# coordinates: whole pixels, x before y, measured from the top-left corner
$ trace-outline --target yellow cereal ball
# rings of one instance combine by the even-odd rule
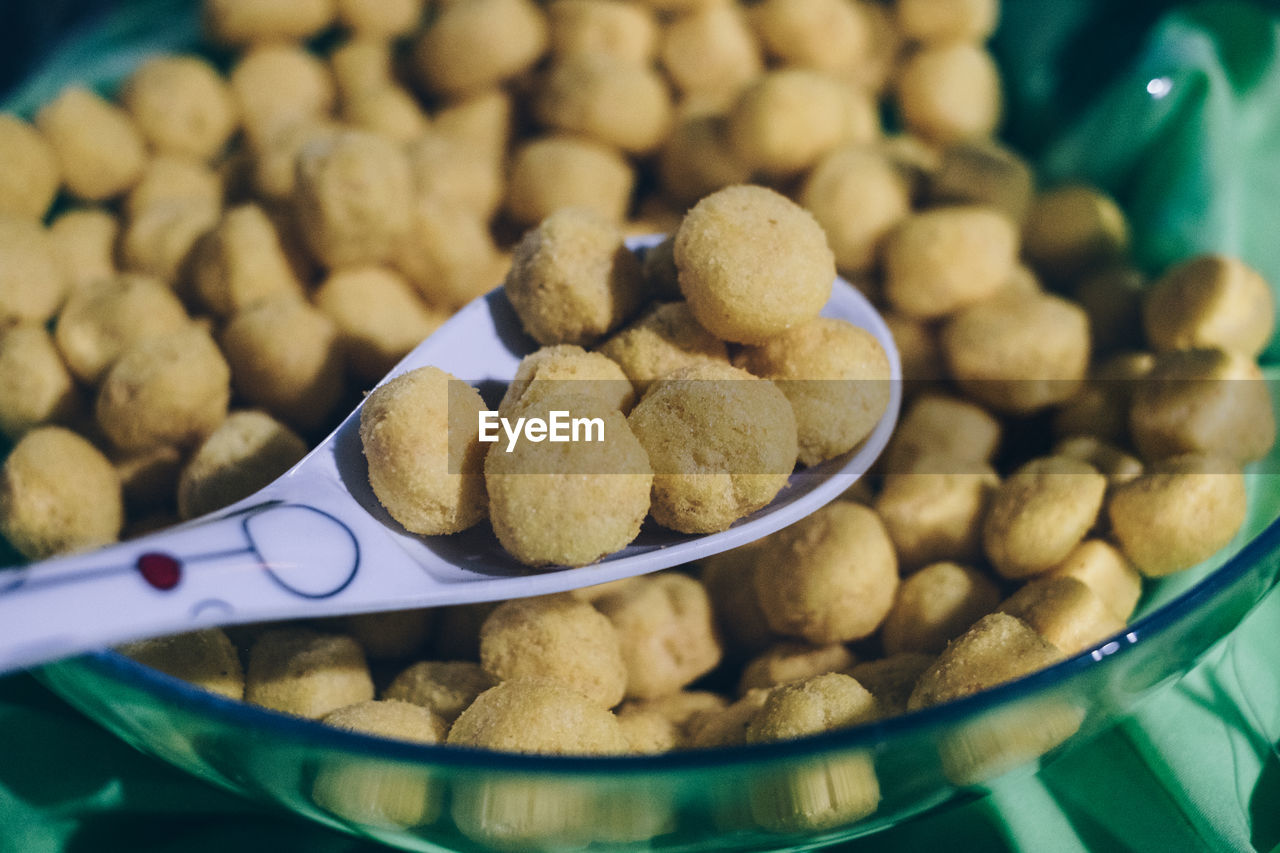
[[[311,139],[302,147],[297,159],[297,182],[292,200],[300,229],[313,256],[329,267],[386,261],[409,231],[412,212],[412,176],[406,154],[381,136],[362,131],[347,131],[334,136]]]
[[[681,368],[704,362],[729,363],[726,345],[697,323],[686,302],[656,303],[629,325],[599,345],[598,351],[619,365],[638,393],[643,395],[654,381]]]
[[[314,294],[314,302],[337,326],[346,363],[352,375],[364,381],[373,382],[385,375],[396,363],[444,322],[447,314],[424,303],[408,282],[399,274],[382,266],[350,267],[331,274]]]
[[[991,136],[1001,119],[1002,101],[999,72],[991,55],[981,45],[959,42],[924,47],[907,58],[897,76],[897,103],[903,122],[909,130],[933,142],[945,144],[973,138]]]
[[[381,136],[394,143],[403,145],[415,140],[427,132],[430,120],[413,93],[400,85],[390,85],[365,91],[355,96],[344,99],[342,107],[343,118],[355,127]]]
[[[779,179],[798,175],[814,165],[823,155],[845,143],[867,143],[875,140],[879,134],[879,119],[870,97],[859,89],[820,72],[797,68],[767,71],[745,88],[729,113],[729,140],[736,157],[747,166],[766,176]]]
[[[645,154],[655,150],[667,135],[671,121],[672,104],[665,81],[651,67],[602,54],[587,54],[559,60],[547,74],[534,100],[534,115],[545,125],[554,130],[584,136],[633,154]]]
[[[1048,294],[1028,294],[1012,293],[987,300],[955,314],[942,329],[942,346],[951,374],[971,398],[998,411],[1013,414],[1028,414],[1071,399],[1086,376],[1090,350],[1087,314],[1073,302]]]
[[[796,421],[789,402],[774,384],[728,365],[708,362],[679,370],[655,382],[627,420],[647,452],[654,471],[652,512],[655,522],[683,533],[708,533],[727,529],[734,521],[767,505],[786,484],[797,457]]]
[[[617,711],[618,722],[627,740],[630,751],[639,754],[656,754],[670,751],[678,747],[682,739],[682,734],[673,722],[658,712],[627,703],[620,707]]]
[[[811,763],[807,766],[763,770],[749,779],[749,801],[752,818],[763,827],[781,831],[814,829],[844,825],[876,811],[881,793],[870,753],[860,752]],[[821,733],[872,721],[879,711],[875,699],[862,685],[844,673],[828,673],[802,682],[781,686],[770,692],[762,707],[746,728],[747,743],[771,742]]]
[[[486,151],[457,138],[437,132],[429,132],[419,136],[407,149],[419,197],[431,197],[447,208],[467,211],[486,221],[492,218],[500,206],[505,188],[505,178],[501,165]]]
[[[178,201],[152,205],[130,220],[120,240],[119,253],[122,270],[157,278],[176,286],[185,275],[191,254],[200,238],[218,224],[220,209],[216,206],[198,201]]]
[[[497,166],[503,166],[512,135],[514,106],[512,96],[503,89],[494,87],[442,104],[433,115],[432,131],[486,157]]]
[[[1245,462],[1265,458],[1275,441],[1276,426],[1268,383],[1255,361],[1237,352],[1214,349],[1174,350],[1158,355],[1151,371],[1133,388],[1129,422],[1133,442],[1140,454],[1149,461],[1185,453],[1211,453]]]
[[[627,674],[626,697],[636,699],[656,698],[676,692],[715,667],[720,661],[722,653],[708,596],[700,582],[688,576],[673,571],[647,577],[596,600],[595,607],[610,619],[617,631]]]
[[[120,232],[120,223],[114,214],[102,208],[80,208],[69,210],[55,218],[48,229],[55,257],[71,292],[96,280],[112,277],[116,272],[115,248]]]
[[[425,4],[424,0],[336,0],[338,22],[345,28],[362,37],[388,39],[407,35],[416,30],[422,19]]]
[[[1013,616],[1002,613],[994,613],[983,617],[952,643],[920,677],[908,703],[909,709],[915,710],[962,698],[993,686],[1022,677],[1057,662],[1062,659],[1062,653],[1025,623]]]
[[[863,5],[842,0],[766,0],[752,8],[752,23],[766,53],[783,65],[810,68],[835,74],[846,74],[865,61],[871,51],[874,34],[869,16]]]
[[[205,235],[195,248],[191,266],[191,284],[194,294],[205,308],[217,317],[228,318],[240,311],[267,300],[283,296],[302,297],[302,286],[290,264],[275,226],[262,208],[252,203],[227,210],[217,226]]]
[[[451,724],[475,699],[478,695],[496,684],[497,680],[474,661],[422,661],[412,665],[398,674],[384,692],[383,698],[408,702],[424,707]]]
[[[279,628],[265,632],[257,638],[250,650],[246,675],[245,702],[298,716],[317,720],[340,708],[373,699],[374,688],[363,652],[355,641],[345,635],[325,634],[301,628]]]
[[[1031,204],[1034,187],[1034,176],[1030,165],[1019,155],[997,142],[983,139],[963,141],[946,147],[936,170],[928,177],[928,196],[935,203],[986,205],[1003,213],[1016,223],[1023,223]]]
[[[677,16],[666,25],[660,50],[661,63],[675,85],[686,98],[695,98],[719,108],[726,109],[733,104],[740,92],[763,72],[764,66],[760,48],[743,11],[736,3],[711,3]]]
[[[568,208],[549,215],[534,229],[527,232],[515,248],[510,271],[504,283],[506,293],[526,332],[543,345],[565,343],[588,345],[612,331],[633,315],[643,302],[643,278],[639,259],[625,246],[621,231],[611,222],[588,208]]]
[[[209,0],[203,7],[205,32],[216,42],[235,47],[267,42],[303,41],[325,29],[332,23],[335,13],[335,0]]]
[[[1257,271],[1237,259],[1214,255],[1202,255],[1175,267],[1156,280],[1147,293],[1143,306],[1144,327],[1151,346],[1157,350],[1204,348],[1232,349],[1254,359],[1266,348],[1275,324],[1275,303],[1269,284]]]
[[[847,673],[865,687],[875,698],[880,718],[887,718],[906,713],[908,700],[921,674],[932,665],[936,658],[934,655],[914,652],[904,652],[879,659],[856,664],[848,668]]]
[[[1000,602],[1001,594],[995,583],[984,574],[972,568],[951,562],[938,562],[924,567],[904,580],[881,629],[881,637],[885,652],[890,655],[907,652],[940,653],[948,642],[961,634],[980,618],[995,609]]]
[[[431,823],[439,817],[441,792],[427,776],[408,767],[376,768],[339,760],[330,765],[321,762],[311,794],[317,805],[344,818],[361,824],[398,829]],[[335,727],[382,737],[419,743],[443,743],[447,732],[446,722],[428,710],[408,703],[391,700],[366,700],[334,710],[323,717],[322,722]]]
[[[830,295],[835,273],[834,257],[821,227],[807,211],[783,196],[762,186],[728,187],[701,200],[685,216],[675,237],[674,251],[680,287],[699,323],[724,340],[742,343],[761,343],[793,326],[816,317]]]
[[[465,0],[444,6],[416,43],[414,59],[423,84],[432,91],[455,96],[470,94],[500,84],[530,68],[544,53],[548,40],[546,16],[541,8],[528,0]]]
[[[420,743],[443,743],[447,732],[446,721],[426,708],[407,702],[390,699],[378,700],[365,700],[341,707],[324,715],[321,720],[327,725],[383,737]]]
[[[895,309],[910,316],[926,319],[941,317],[994,296],[1013,274],[1018,248],[1017,234],[1013,224],[1006,216],[991,208],[966,205],[934,209],[907,218],[886,240],[884,247],[885,290],[888,299]]]
[[[586,351],[574,345],[563,344],[539,349],[522,359],[499,405],[499,413],[504,417],[510,417],[533,404],[559,394],[570,393],[593,397],[625,414],[630,411],[635,400],[635,392],[619,365],[600,353]]]
[[[842,671],[854,665],[855,657],[843,643],[836,642],[819,645],[789,641],[776,642],[759,655],[750,660],[743,668],[738,685],[738,695],[744,696],[757,689],[765,689],[784,684],[799,682],[828,673]]]
[[[635,63],[648,63],[654,56],[658,39],[658,23],[652,10],[628,0],[553,0],[547,7],[550,53],[557,58],[586,54],[604,54]]]
[[[770,538],[756,566],[754,580],[757,596],[770,625],[776,632],[815,643],[846,642],[871,635],[890,610],[898,584],[897,562],[892,543],[878,515],[872,510],[852,502],[836,501]]]
[[[246,134],[253,145],[259,146],[281,129],[305,120],[315,120],[332,113],[336,98],[335,85],[330,71],[322,61],[300,46],[289,44],[264,44],[250,50],[241,57],[230,73],[229,84],[236,100]]]
[[[124,211],[131,218],[136,218],[154,205],[183,202],[202,203],[216,208],[222,205],[224,190],[222,176],[206,164],[184,155],[158,154],[149,161],[142,174],[125,199]]]
[[[485,671],[500,681],[527,679],[556,683],[574,690],[602,708],[610,708],[622,701],[627,685],[628,671],[623,656],[620,634],[606,617],[591,605],[565,593],[506,601],[499,605],[484,622],[480,632],[480,663]]]
[[[52,338],[41,324],[21,322],[0,329],[0,433],[15,441],[32,428],[50,422],[67,422],[80,411],[80,401],[78,389]]]
[[[745,183],[751,179],[751,169],[737,160],[730,149],[724,117],[719,115],[693,114],[678,120],[658,153],[658,174],[664,193],[674,201],[686,205],[692,205],[704,196],[728,186]]]
[[[1096,522],[1107,487],[1106,478],[1086,463],[1065,457],[1048,456],[1032,460],[1015,471],[996,490],[983,524],[983,544],[988,557],[999,574],[1008,579],[1021,579],[1044,573],[1063,561],[1080,542]]]
[[[478,393],[464,382],[431,366],[400,375],[371,391],[361,411],[360,433],[372,488],[387,511],[409,531],[431,535],[459,532],[480,521],[486,514],[486,500],[482,470],[485,448],[478,440],[478,415],[485,407]]]
[[[235,101],[226,83],[209,63],[197,56],[158,56],[145,62],[125,81],[120,92],[120,102],[136,122],[138,130],[156,152],[177,155],[207,161],[220,154],[237,126],[238,119]]]
[[[583,207],[613,221],[621,221],[627,212],[635,179],[632,167],[620,153],[613,149],[588,140],[563,135],[531,140],[513,153],[505,207],[519,225],[532,226],[564,207]]]
[[[1089,586],[1076,578],[1059,576],[1046,576],[1031,580],[998,606],[999,611],[1019,618],[1067,655],[1072,655],[1096,645],[1106,638],[1123,630],[1126,623]]]
[[[714,713],[724,710],[728,705],[728,701],[718,693],[702,690],[683,690],[660,697],[643,700],[627,700],[617,710],[617,714],[626,729],[625,718],[632,715],[662,718],[673,727],[679,745],[685,744],[691,727],[701,715]]]
[[[118,647],[117,651],[144,665],[180,679],[200,688],[239,701],[244,697],[244,675],[238,652],[224,631],[214,628],[165,637],[145,640]]]
[[[53,254],[54,245],[47,230],[38,222],[0,214],[0,323],[5,324],[20,321],[44,322],[50,319],[61,306],[67,294],[68,286]]]
[[[1227,458],[1188,453],[1154,463],[1148,472],[1117,488],[1108,500],[1107,511],[1113,535],[1124,553],[1145,576],[1160,577],[1191,567],[1210,557],[1230,542],[1243,523],[1247,506],[1244,479],[1237,464]]]
[[[624,753],[627,749],[626,740],[613,713],[572,688],[555,681],[522,678],[504,681],[481,694],[457,719],[449,732],[447,743],[501,751],[563,755],[595,755]]]
[[[334,82],[343,101],[357,97],[364,93],[388,87],[397,83],[393,67],[392,43],[385,39],[356,33],[333,50],[328,57]]]
[[[57,196],[61,183],[60,165],[55,151],[36,129],[15,115],[0,112],[0,215],[20,217],[39,221],[43,219]]]
[[[864,144],[837,148],[819,161],[806,178],[800,197],[801,204],[811,212],[826,232],[839,269],[847,273],[866,272],[876,264],[878,248],[895,226],[910,214],[911,204],[908,186],[901,173],[882,152]]]
[[[411,210],[408,230],[395,246],[392,261],[429,303],[448,309],[460,307],[497,286],[505,272],[486,221],[471,211],[455,208],[428,196],[419,198]]]
[[[986,463],[993,458],[1001,441],[1001,426],[999,421],[982,407],[969,401],[942,394],[930,393],[921,395],[907,408],[899,423],[885,455],[886,461],[885,470],[891,473],[904,473],[914,470],[920,471],[916,463],[927,456],[937,460],[968,460]],[[930,470],[942,473],[935,462]]]
[[[994,470],[983,461],[936,454],[918,456],[908,467],[890,470],[885,477],[883,487],[873,504],[883,521],[895,546],[901,565],[906,572],[942,560],[973,562],[981,557],[982,522],[999,479]]]
[[[985,41],[994,31],[999,17],[999,0],[895,0],[896,20],[904,35],[913,40],[928,42],[970,41],[975,42]]]
[[[40,110],[36,117],[36,125],[56,153],[65,188],[74,196],[85,201],[105,201],[125,193],[140,177],[146,160],[145,144],[136,126],[125,111],[88,90],[78,86],[69,86],[53,101]]]
[[[286,472],[307,454],[307,444],[291,430],[265,413],[247,410],[231,413],[201,444],[183,468],[177,490],[178,515],[184,520],[198,517],[230,505],[252,494]]]
[[[770,692],[760,711],[747,728],[748,743],[761,743],[795,738],[837,729],[870,721],[876,714],[875,701],[871,694],[852,677],[838,672],[831,672],[783,685]]]
[[[891,390],[891,365],[882,347],[872,334],[843,320],[821,317],[796,325],[762,345],[745,347],[734,361],[754,374],[774,381],[791,403],[796,419],[801,464],[812,466],[850,451],[871,433],[888,407]]]
[[[1069,280],[1089,271],[1122,259],[1128,249],[1130,240],[1129,227],[1124,214],[1115,201],[1095,188],[1077,185],[1066,185],[1048,191],[1037,197],[1023,227],[1023,250],[1030,263],[1046,277]]]
[[[90,385],[97,384],[105,372],[126,349],[140,341],[180,330],[190,322],[185,308],[173,291],[164,282],[145,276],[122,274],[87,286],[73,293],[55,321],[54,338],[68,367],[77,378]]]
[[[513,443],[500,434],[486,456],[484,469],[493,529],[503,547],[525,565],[584,566],[625,547],[639,534],[641,524],[650,509],[650,491],[654,477],[644,448],[620,411],[596,397],[565,393],[540,400],[515,413],[532,424],[542,423],[548,436],[562,435],[560,440],[544,443],[529,432]],[[569,425],[585,425],[580,440],[574,440]]]
[[[1048,573],[1045,577],[1071,577],[1085,584],[1122,620],[1127,620],[1133,613],[1142,593],[1142,576],[1122,553],[1115,547],[1102,539],[1087,539],[1074,549],[1063,562]]]
[[[19,553],[33,561],[72,551],[90,549],[117,541],[123,524],[123,510],[120,481],[114,468],[104,455],[85,439],[65,428],[46,425],[29,431],[18,441],[0,468],[0,532]]]
[[[200,325],[186,324],[183,328],[164,334],[143,339],[126,348],[102,377],[96,403],[96,419],[99,427],[118,450],[135,451],[166,444],[187,447],[197,445],[225,419],[230,396],[230,368],[210,334]]]

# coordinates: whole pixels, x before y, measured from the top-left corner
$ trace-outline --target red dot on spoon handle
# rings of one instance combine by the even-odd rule
[[[150,552],[142,555],[137,559],[136,566],[144,580],[153,587],[162,591],[170,590],[177,586],[181,578],[182,565],[177,559],[167,554],[155,552]]]

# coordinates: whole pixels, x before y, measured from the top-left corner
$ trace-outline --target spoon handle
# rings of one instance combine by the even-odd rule
[[[154,534],[90,552],[58,558],[0,572],[0,672],[28,667],[121,642],[214,626],[361,609],[351,599],[373,602],[397,599],[406,589],[429,599],[433,587],[420,568],[387,547],[386,534],[366,515],[342,510],[348,495],[321,479],[310,478],[300,500],[296,488],[270,487],[227,511]],[[359,573],[361,558],[377,555],[379,571]]]

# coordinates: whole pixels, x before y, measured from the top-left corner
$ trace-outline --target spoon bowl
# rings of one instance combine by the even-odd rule
[[[901,403],[901,366],[891,334],[871,304],[852,285],[838,278],[822,315],[846,320],[876,336],[891,364],[890,402],[871,434],[854,450],[814,467],[798,470],[771,503],[722,532],[705,535],[678,534],[647,522],[635,542],[589,566],[569,569],[531,570],[503,551],[487,522],[452,537],[410,534],[386,512],[371,489],[359,434],[360,406],[295,467],[259,492],[225,509],[166,530],[91,552],[47,560],[0,573],[0,624],[7,626],[0,652],[0,672],[27,667],[121,642],[221,625],[471,603],[559,592],[664,569],[741,546],[795,522],[839,496],[866,472],[890,439]],[[480,387],[505,387],[522,358],[538,348],[526,334],[501,287],[470,303],[412,351],[381,382],[429,364]],[[630,241],[631,249],[642,252],[661,237]]]

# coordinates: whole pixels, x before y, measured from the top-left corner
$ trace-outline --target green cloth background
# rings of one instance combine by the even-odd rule
[[[1036,158],[1050,180],[1073,175],[1101,184],[1120,200],[1135,222],[1137,257],[1152,271],[1195,252],[1213,250],[1237,253],[1280,284],[1280,13],[1272,3],[1221,2],[1182,4],[1144,0],[1005,0],[1004,23],[995,45],[1005,69],[1011,116],[1006,137]],[[985,798],[954,804],[845,847],[850,850],[1219,851],[1280,850],[1280,595],[1272,594],[1188,676],[1147,699],[1136,714],[1084,747],[1071,751],[1036,774],[1015,773]],[[145,853],[275,849],[332,853],[373,849],[360,841],[231,796],[129,748],[51,695],[26,674],[0,680],[0,853],[130,850]],[[1147,81],[1165,79],[1173,85],[1163,99],[1147,94]],[[53,56],[78,68],[85,54]],[[28,90],[17,95],[42,100],[52,94]],[[1279,342],[1268,353],[1280,362]]]

